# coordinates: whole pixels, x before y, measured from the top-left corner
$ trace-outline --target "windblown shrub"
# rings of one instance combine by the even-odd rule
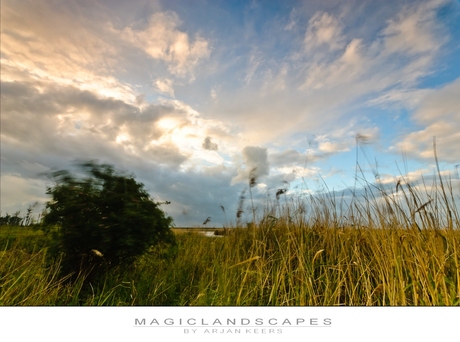
[[[52,175],[56,182],[54,186],[47,189],[47,194],[52,195],[52,200],[47,203],[47,213],[44,218],[44,224],[48,227],[54,227],[56,239],[52,250],[54,255],[60,255],[62,259],[61,263],[63,273],[76,273],[87,272],[94,268],[103,269],[132,263],[136,257],[145,253],[152,246],[158,243],[174,241],[174,235],[170,228],[172,224],[172,218],[168,217],[160,208],[158,203],[153,202],[141,183],[136,182],[133,177],[117,173],[112,166],[88,162],[80,165],[87,177],[76,177],[67,171],[56,171]]]

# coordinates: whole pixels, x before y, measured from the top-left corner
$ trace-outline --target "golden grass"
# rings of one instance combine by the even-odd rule
[[[402,178],[396,182],[391,191],[380,185],[370,185],[362,198],[353,197],[351,201],[337,200],[332,193],[300,199],[290,199],[284,194],[273,202],[267,203],[261,216],[256,219],[256,211],[252,210],[253,222],[226,228],[224,238],[210,238],[196,232],[200,230],[214,231],[215,228],[174,229],[178,245],[171,247],[159,246],[139,259],[130,269],[115,269],[109,272],[102,282],[83,289],[83,278],[70,285],[57,276],[59,264],[48,264],[46,258],[46,247],[38,242],[31,246],[25,230],[3,234],[5,227],[0,228],[2,240],[0,256],[0,305],[161,305],[314,306],[460,306],[460,228],[458,210],[451,184],[448,180],[430,185],[412,184]]]

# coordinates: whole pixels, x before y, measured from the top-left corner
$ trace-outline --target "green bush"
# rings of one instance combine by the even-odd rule
[[[57,171],[52,174],[56,185],[47,189],[47,194],[52,195],[52,200],[47,203],[47,212],[44,218],[44,223],[47,228],[54,227],[55,242],[51,251],[53,255],[62,257],[61,265],[63,273],[86,274],[95,269],[106,270],[115,266],[131,264],[137,257],[145,253],[156,244],[165,242],[171,244],[174,240],[174,235],[171,229],[172,221],[160,208],[158,203],[153,202],[141,183],[136,182],[133,177],[118,173],[109,165],[101,165],[91,162],[80,164],[85,176],[77,177],[66,171]]]

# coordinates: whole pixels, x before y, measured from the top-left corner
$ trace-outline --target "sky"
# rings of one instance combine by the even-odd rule
[[[73,168],[77,161],[96,160],[135,175],[156,202],[170,201],[161,208],[173,218],[176,226],[201,227],[206,218],[210,216],[209,227],[235,224],[239,198],[253,175],[257,180],[252,192],[258,207],[279,189],[287,189],[287,196],[300,198],[329,190],[348,191],[355,183],[356,164],[371,183],[377,180],[389,184],[402,175],[418,180],[434,174],[433,137],[442,174],[457,180],[460,160],[460,2],[456,0],[388,0],[233,1],[227,0],[156,1],[138,0],[1,0],[1,215],[22,211],[37,202],[36,212],[50,199],[45,190],[54,183],[46,175],[53,171]],[[250,220],[252,213],[246,206],[244,219]]]

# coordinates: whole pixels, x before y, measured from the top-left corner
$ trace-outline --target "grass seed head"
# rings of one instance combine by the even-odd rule
[[[249,184],[251,188],[255,186],[257,183],[257,179],[256,172],[257,168],[255,167],[250,171],[249,180]]]
[[[95,249],[92,249],[91,251],[94,255],[99,257],[103,257],[103,254],[99,251]]]

